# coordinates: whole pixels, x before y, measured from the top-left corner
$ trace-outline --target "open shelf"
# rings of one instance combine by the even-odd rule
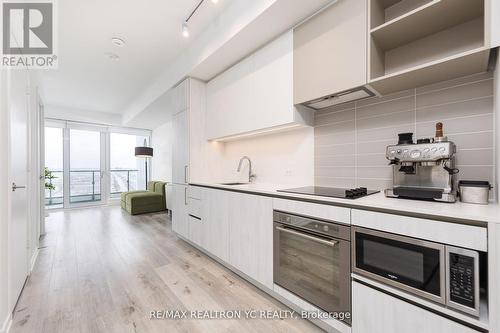
[[[433,0],[371,0],[370,3],[370,29],[372,29],[407,13],[426,4],[435,1]]]
[[[476,49],[467,51],[417,66],[389,74],[369,81],[369,85],[381,94],[385,94],[397,91],[404,90],[428,84],[460,77],[480,72],[486,71],[488,65],[490,49],[483,47]]]
[[[484,2],[481,0],[434,0],[380,25],[371,30],[371,35],[377,42],[378,46],[384,49],[392,49],[407,43],[411,41],[419,39],[446,29],[464,22],[469,21],[482,16],[484,12]]]
[[[370,24],[368,45],[369,59],[368,65],[369,81],[378,92],[383,94],[483,71],[487,69],[489,51],[485,47],[485,0],[369,0]]]

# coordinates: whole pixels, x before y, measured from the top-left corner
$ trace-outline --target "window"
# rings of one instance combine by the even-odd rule
[[[54,187],[53,189],[45,189],[45,203],[48,208],[62,208],[64,195],[63,194],[64,188],[63,165],[63,128],[45,127],[45,166],[50,171],[54,178],[52,179],[47,179],[46,182]]]
[[[136,158],[134,154],[134,150],[136,146],[141,146],[144,144],[144,140],[148,141],[148,137],[127,134],[115,133],[110,133],[110,189],[111,197],[119,197],[120,193],[133,190],[145,189],[145,163],[144,159]]]
[[[117,128],[54,120],[46,120],[45,135],[45,156],[46,166],[52,173],[54,178],[46,181],[54,186],[46,190],[45,197],[46,206],[50,208],[58,208],[105,203],[111,198],[119,198],[122,192],[136,190],[146,189],[146,170],[150,168],[150,161],[135,157],[135,147],[144,145],[144,142],[148,143],[150,138],[150,131],[144,130]]]

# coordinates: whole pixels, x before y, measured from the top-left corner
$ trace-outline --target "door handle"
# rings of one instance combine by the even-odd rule
[[[185,183],[188,183],[188,167],[186,164],[184,168],[185,175],[184,179]]]
[[[184,190],[185,194],[184,192],[185,201],[185,205],[188,205],[187,196],[187,187],[185,187]]]
[[[316,242],[333,247],[334,246],[339,243],[337,242],[339,241],[331,240],[327,240],[320,238],[319,238],[312,236],[299,232],[289,229],[276,226],[275,228],[280,231],[287,233]]]
[[[19,186],[15,184],[17,183],[13,182],[12,185],[12,192],[15,192],[17,188],[18,189],[23,189],[27,187],[25,186]]]

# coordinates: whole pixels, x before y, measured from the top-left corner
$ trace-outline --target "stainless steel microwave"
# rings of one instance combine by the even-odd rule
[[[459,248],[442,244],[359,227],[352,227],[352,272],[378,281],[441,304],[447,307],[478,317],[479,313],[480,284],[479,275],[479,252],[474,250]]]

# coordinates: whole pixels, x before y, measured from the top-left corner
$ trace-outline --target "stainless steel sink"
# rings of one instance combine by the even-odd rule
[[[229,182],[227,183],[220,183],[220,185],[232,185],[230,186],[239,185],[246,185],[249,183],[237,182]]]

